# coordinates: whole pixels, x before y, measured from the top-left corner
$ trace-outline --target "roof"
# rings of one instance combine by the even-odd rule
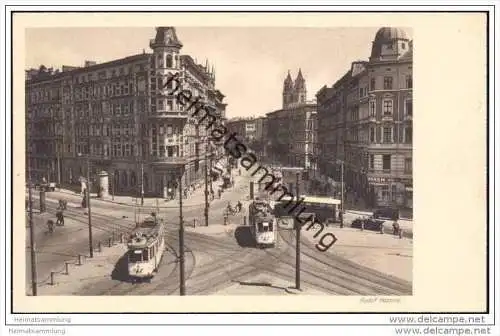
[[[401,28],[393,27],[381,27],[377,32],[375,36],[374,43],[386,43],[386,42],[394,40],[399,39],[409,40],[407,33]]]
[[[62,78],[68,76],[76,75],[84,73],[98,70],[111,67],[118,66],[134,62],[140,60],[149,60],[150,55],[152,54],[145,53],[141,54],[138,54],[98,64],[84,67],[77,67],[73,69],[66,71],[50,74],[45,75],[40,77],[36,76],[30,80],[26,80],[26,83],[34,83],[53,80]]]
[[[141,248],[150,245],[163,230],[164,228],[164,224],[163,219],[157,218],[155,223],[154,218],[150,217],[146,217],[142,222],[138,223],[138,226],[132,231],[127,245],[131,248]]]
[[[156,34],[155,39],[151,41],[151,46],[152,48],[165,46],[169,47],[182,48],[182,44],[177,37],[176,32],[174,27],[156,27]]]

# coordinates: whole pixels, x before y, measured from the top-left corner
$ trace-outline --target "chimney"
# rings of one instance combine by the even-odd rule
[[[89,67],[97,64],[96,61],[93,61],[85,60],[85,67]]]

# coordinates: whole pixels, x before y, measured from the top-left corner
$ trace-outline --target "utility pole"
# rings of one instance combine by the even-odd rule
[[[89,252],[90,258],[93,258],[93,249],[92,228],[91,207],[90,187],[91,189],[90,174],[90,150],[87,159],[87,195],[88,217],[88,221],[89,243]]]
[[[206,137],[205,148],[205,208],[204,212],[205,220],[205,225],[207,226],[209,225],[208,221],[209,207],[208,193],[209,195],[208,186],[208,136]]]
[[[300,290],[300,250],[301,232],[301,228],[302,226],[296,217],[295,221],[296,223],[296,260],[296,289]],[[299,185],[299,180],[300,172],[296,172],[296,187],[297,201],[298,203],[300,198]]]
[[[341,218],[341,222],[340,225],[342,229],[344,225],[344,162],[342,159],[341,164],[341,210],[342,214],[340,220]]]
[[[115,181],[115,172],[113,169],[113,173],[111,185],[111,189],[112,201],[114,201],[114,197]]]
[[[183,198],[182,189],[182,175],[180,175],[179,182],[179,203],[180,207],[179,208],[180,212],[179,216],[180,220],[179,231],[179,247],[180,255],[179,259],[180,263],[180,295],[183,296],[185,295],[185,282],[184,267],[185,269],[184,260],[184,225],[182,207],[183,209],[182,202]]]
[[[93,101],[89,100],[88,109],[89,107],[89,114],[87,134],[88,139],[87,158],[87,195],[88,217],[88,221],[89,243],[89,254],[90,258],[93,258],[93,244],[92,229],[91,206],[91,199],[90,190],[91,186],[90,175],[90,166],[91,144],[91,125],[90,123],[93,117],[92,114],[92,102]]]
[[[32,186],[30,162],[30,156],[28,159],[28,184],[29,198],[28,203],[29,201],[28,215],[29,219],[30,239],[30,243],[31,247],[30,251],[31,263],[31,271],[32,293],[33,296],[37,296],[37,280],[36,257],[36,250],[34,233],[33,214]]]
[[[141,160],[141,206],[145,205],[144,204],[144,164]]]

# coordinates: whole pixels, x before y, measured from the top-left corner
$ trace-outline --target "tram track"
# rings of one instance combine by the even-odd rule
[[[82,292],[81,295],[172,295],[179,290],[180,285],[179,262],[178,239],[175,230],[168,230],[165,235],[166,243],[173,255],[175,264],[172,270],[162,275],[161,265],[159,271],[155,276],[150,283],[144,282],[133,284],[121,281],[117,283],[107,280],[95,285],[91,288]],[[185,232],[186,236],[185,238],[190,244],[185,246],[190,258],[186,258],[186,272],[185,276],[186,282],[186,293],[189,289],[187,282],[192,276],[194,271],[197,270],[195,250],[204,249],[209,249],[213,251],[214,246],[217,247],[217,252],[230,253],[236,251],[236,249],[221,240],[192,232]],[[165,258],[161,262],[165,267]],[[227,263],[226,257],[222,262]],[[194,249],[190,246],[196,246]],[[237,250],[241,252],[241,248]]]
[[[362,295],[411,295],[412,289],[411,283],[387,274],[384,274],[375,270],[357,264],[351,261],[341,257],[330,255],[317,255],[322,252],[316,251],[310,244],[301,241],[301,254],[314,262],[313,264],[304,260],[302,264],[302,271],[310,273],[323,274],[329,277],[320,276],[330,282],[333,280],[350,290]],[[295,232],[285,231],[280,234],[283,241],[292,246],[295,241]],[[352,287],[354,283],[358,289]],[[322,268],[318,265],[326,265]]]
[[[216,292],[230,285],[239,279],[260,273],[264,270],[273,270],[277,268],[276,262],[272,259],[270,259],[266,249],[259,249],[251,247],[241,252],[241,246],[238,250],[240,251],[228,256],[228,257],[199,270],[196,276],[190,279],[192,282],[197,281],[189,287],[195,289],[190,292],[191,295],[208,295]],[[284,249],[276,247],[280,252],[277,253],[278,256],[285,255],[289,252],[290,246],[286,245]],[[228,260],[232,260],[233,264],[228,264]],[[235,263],[240,265],[234,267]]]

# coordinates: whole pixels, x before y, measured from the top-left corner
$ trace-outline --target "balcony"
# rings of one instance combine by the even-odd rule
[[[368,169],[367,173],[369,175],[381,177],[403,178],[403,179],[412,177],[412,170],[398,169]]]
[[[179,118],[177,119],[186,119],[190,116],[189,115],[186,111],[182,111],[179,110],[175,111],[160,111],[152,112],[149,116],[149,118],[154,119]]]
[[[366,147],[369,149],[393,150],[412,150],[412,146],[413,147],[411,143],[368,143]]]
[[[148,160],[153,165],[180,165],[187,164],[189,161],[189,157],[149,157]]]

